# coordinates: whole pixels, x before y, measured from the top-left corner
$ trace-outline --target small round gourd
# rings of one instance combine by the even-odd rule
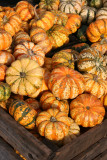
[[[102,7],[104,8],[100,8],[96,13],[96,19],[107,19],[107,7]]]
[[[9,99],[11,93],[11,89],[9,85],[7,83],[1,82],[0,83],[0,101],[4,101],[8,99]]]

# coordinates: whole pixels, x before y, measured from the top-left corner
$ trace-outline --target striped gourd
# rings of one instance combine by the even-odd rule
[[[82,23],[86,24],[90,24],[95,18],[96,9],[94,7],[84,6],[81,11],[80,14],[80,15],[82,18]]]
[[[97,12],[96,15],[96,19],[107,19],[107,7],[102,7],[104,8],[100,8]]]
[[[87,48],[81,51],[79,55],[79,58],[77,66],[78,66],[79,71],[91,73],[99,76],[100,78],[105,79],[107,78],[107,71],[106,67],[107,65],[106,56],[102,55],[99,51],[93,48],[89,47],[90,48]]]
[[[10,65],[15,59],[13,55],[11,54],[12,53],[7,51],[3,50],[5,51],[0,51],[0,64]]]
[[[24,101],[20,100],[16,100],[14,101],[13,101],[9,107],[9,114],[14,117],[14,118],[18,123],[22,125],[26,128],[29,129],[33,129],[35,126],[36,117],[37,113],[36,110],[33,109],[29,104]]]
[[[0,101],[4,101],[8,99],[10,97],[11,91],[10,86],[6,83],[0,82]]]
[[[82,4],[81,0],[76,1],[78,0],[62,0],[60,1],[59,10],[63,11],[61,12],[70,13],[78,13],[79,14],[81,10],[82,6]]]
[[[103,0],[91,0],[89,5],[92,7],[94,7],[98,9],[99,8],[101,8],[103,4]]]
[[[80,52],[84,49],[89,47],[90,46],[86,43],[79,43],[74,45],[72,47],[70,47],[78,52]]]

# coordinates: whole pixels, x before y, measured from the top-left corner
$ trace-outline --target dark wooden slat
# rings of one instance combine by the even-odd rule
[[[0,160],[22,160],[22,158],[18,157],[20,156],[16,154],[13,148],[0,137]]]
[[[1,108],[0,109],[0,136],[4,139],[15,149],[19,151],[27,160],[43,160],[47,159],[47,158],[52,152],[48,147],[35,137],[28,131],[22,126],[15,121],[12,117]]]
[[[88,131],[81,135],[70,143],[64,146],[58,150],[57,151],[55,157],[54,156],[53,160],[70,160],[82,152],[95,143],[105,136],[107,135],[107,118],[103,123],[92,128],[88,130]]]
[[[105,150],[105,151],[95,158],[92,160],[107,160],[107,150]]]
[[[83,159],[88,160],[92,160],[93,159],[98,155],[103,152],[107,149],[107,137],[103,138],[96,143],[90,147],[85,151],[80,154],[71,160],[85,160]]]

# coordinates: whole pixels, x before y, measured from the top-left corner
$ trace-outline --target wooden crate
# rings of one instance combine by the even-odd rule
[[[94,158],[100,154],[107,150],[107,121],[106,117],[102,124],[101,124],[94,127],[85,132],[71,142],[59,148],[59,147],[52,143],[52,142],[45,139],[42,141],[39,140],[32,134],[26,129],[17,122],[5,111],[1,108],[0,109],[0,136],[9,144],[16,150],[17,150],[28,160],[76,160],[91,160],[91,158]],[[105,158],[107,155],[104,154]]]
[[[27,160],[94,160],[92,159],[98,160],[102,159],[103,160],[107,160],[107,120],[106,116],[104,120],[101,124],[96,126],[90,129],[85,129],[84,133],[81,134],[78,138],[74,139],[71,143],[67,144],[62,147],[59,147],[52,143],[52,142],[45,139],[44,138],[42,142],[35,137],[26,129],[15,121],[8,113],[1,108],[0,109],[0,137],[1,135],[0,142],[0,160],[21,160],[21,158],[15,153],[14,149],[19,151]],[[0,5],[5,6],[15,6],[15,5],[19,0],[14,1],[12,0],[8,0],[0,2]],[[74,35],[71,35],[70,40],[71,38],[71,41],[67,47],[67,48],[74,44],[78,42],[78,40],[76,40]],[[39,0],[27,0],[32,2],[34,4],[33,5],[39,2]],[[50,53],[46,56],[52,56],[57,50]]]

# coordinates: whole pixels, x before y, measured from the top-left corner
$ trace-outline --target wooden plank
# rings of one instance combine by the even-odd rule
[[[22,158],[18,157],[20,156],[16,154],[13,148],[0,137],[0,160],[22,160]]]
[[[85,160],[83,159],[88,160],[92,160],[93,159],[98,155],[103,152],[107,149],[107,137],[103,138],[93,145],[91,146],[86,150],[71,160]]]
[[[107,160],[107,150],[104,151],[104,152],[99,155],[95,158],[92,160]]]
[[[88,130],[88,131],[81,135],[77,138],[72,141],[72,143],[67,144],[63,146],[63,147],[58,150],[57,151],[55,157],[54,156],[53,160],[70,160],[82,152],[95,143],[105,136],[107,135],[107,119],[105,119],[103,123],[92,128]]]
[[[42,159],[43,160],[47,159],[47,158],[52,152],[48,147],[35,137],[26,129],[15,121],[8,113],[1,108],[0,109],[0,136],[4,139],[15,149],[19,151],[27,160],[38,160]]]

